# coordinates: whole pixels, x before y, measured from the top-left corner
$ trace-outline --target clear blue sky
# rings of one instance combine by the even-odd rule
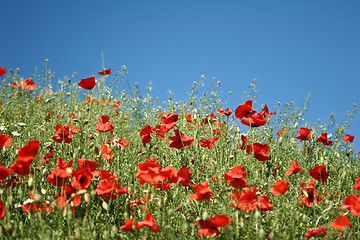
[[[308,115],[311,124],[321,118],[323,123],[328,120],[331,112],[335,112],[339,124],[343,120],[347,110],[355,103],[360,105],[360,1],[306,1],[214,1],[210,0],[156,1],[24,1],[2,1],[0,9],[0,65],[8,69],[20,67],[22,76],[27,77],[32,75],[34,67],[41,67],[45,59],[49,59],[57,78],[71,75],[77,71],[79,79],[95,75],[101,68],[101,52],[105,53],[105,67],[119,70],[122,65],[126,65],[130,74],[130,79],[143,87],[151,80],[154,85],[154,95],[164,99],[168,90],[173,90],[177,99],[184,98],[193,81],[198,80],[203,73],[209,81],[213,77],[222,82],[224,92],[233,91],[230,106],[233,109],[242,103],[243,95],[252,79],[258,78],[259,103],[268,104],[271,111],[278,101],[283,103],[293,101],[299,107],[308,93],[313,94]],[[348,133],[355,136],[356,150],[360,150],[360,118],[358,112]]]

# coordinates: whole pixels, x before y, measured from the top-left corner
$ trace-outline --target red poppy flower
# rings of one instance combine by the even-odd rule
[[[99,163],[89,160],[86,160],[82,158],[79,158],[78,160],[78,164],[80,168],[83,167],[84,167],[88,168],[90,172],[93,177],[98,176],[99,176],[99,170],[98,172],[97,168],[99,165]]]
[[[213,135],[216,135],[221,136],[221,134],[229,127],[227,126],[223,123],[218,121],[214,121],[213,126]]]
[[[327,233],[327,228],[326,226],[322,226],[317,228],[311,229],[309,229],[306,233],[304,237],[308,238],[313,237],[319,236],[320,237],[325,237]]]
[[[250,116],[251,117],[241,119],[241,123],[242,123],[247,126],[252,127],[257,127],[265,125],[267,122],[266,118],[260,113],[258,113],[258,114]]]
[[[78,190],[86,189],[90,186],[91,182],[91,178],[92,176],[88,168],[81,167],[81,168],[76,169],[72,174],[74,178],[73,178],[71,182],[71,186]]]
[[[330,225],[334,228],[338,230],[342,231],[348,228],[352,228],[351,222],[350,221],[346,215],[341,215],[339,216],[338,216],[335,222],[331,222]]]
[[[325,145],[332,145],[333,143],[332,141],[327,139],[327,133],[321,133],[321,135],[317,140],[317,142],[320,142],[324,144]]]
[[[288,181],[284,180],[280,180],[276,182],[270,190],[269,192],[273,194],[275,196],[277,196],[287,192],[288,188]]]
[[[300,203],[305,203],[308,207],[312,207],[315,201],[318,205],[321,199],[319,195],[318,196],[318,191],[315,187],[315,180],[311,180],[309,184],[307,185],[303,182],[300,183],[300,184],[302,188],[299,190],[301,194],[301,198]],[[303,191],[307,191],[305,195]]]
[[[63,186],[71,176],[71,169],[73,162],[73,160],[72,160],[67,164],[63,159],[59,158],[58,157],[57,162],[58,167],[55,169],[51,169],[51,173],[47,178],[47,182],[54,185],[55,186]]]
[[[167,191],[172,185],[169,181],[158,181],[153,184],[154,187],[159,189],[163,191]]]
[[[20,175],[28,175],[30,172],[30,166],[32,163],[33,159],[37,153],[40,145],[40,142],[37,140],[32,140],[34,141],[30,141],[27,145],[20,149],[17,160],[13,163],[10,167],[13,171],[14,172]]]
[[[347,142],[353,142],[354,138],[354,136],[347,134],[342,140],[342,141]]]
[[[232,186],[237,189],[248,187],[248,185],[245,179],[245,178],[247,174],[245,167],[241,166],[234,166],[231,170],[230,172],[226,172],[225,174],[225,178],[226,182],[230,182],[231,186]]]
[[[35,195],[33,194],[33,190],[31,190],[30,193],[30,199],[26,200],[21,207],[25,214],[26,213],[33,213],[41,211],[42,212],[50,212],[51,210],[51,209],[47,204],[45,201],[42,207],[40,203],[41,202],[35,201]],[[34,193],[36,194],[38,199],[42,198],[41,197],[41,195],[36,192]]]
[[[217,111],[221,114],[219,115],[224,116],[228,117],[232,115],[233,114],[233,110],[232,112],[229,108],[224,109],[226,110],[221,109],[217,109]]]
[[[192,173],[190,169],[184,165],[181,166],[184,166],[171,177],[170,182],[175,183],[180,183],[185,187],[186,187],[190,186],[192,178]]]
[[[258,197],[257,192],[256,194],[258,188],[256,186],[252,186],[251,191],[249,187],[247,187],[247,189],[240,192],[241,191],[235,191],[234,194],[231,194],[231,198],[235,201],[235,202],[236,203],[231,205],[237,209],[239,209],[245,211],[251,212],[258,207]]]
[[[5,167],[1,165],[1,162],[0,165],[0,184],[3,180],[4,179],[12,174],[13,170]]]
[[[99,71],[98,74],[103,75],[107,75],[111,74],[112,71],[110,67],[109,69],[104,69],[103,71]]]
[[[61,207],[69,207],[65,205],[71,203],[72,203],[72,205],[76,207],[80,205],[81,203],[81,196],[79,195],[73,196],[76,192],[74,188],[69,184],[66,185],[63,185],[61,188],[61,192],[60,197],[57,198],[56,201]],[[73,208],[71,205],[71,209],[73,210]],[[67,201],[70,199],[71,199],[71,201]]]
[[[300,134],[300,135],[296,137],[296,138],[300,140],[300,142],[304,140],[308,140],[312,137],[312,133],[311,135],[310,133],[312,129],[305,128],[301,128],[296,131]]]
[[[81,79],[81,80],[78,84],[78,86],[87,90],[90,90],[94,88],[96,84],[95,79],[95,77],[89,77],[91,78]]]
[[[208,200],[208,201],[213,197],[213,193],[212,189],[208,187],[208,183],[207,181],[205,182],[201,182],[203,183],[193,185],[192,187],[196,193],[192,194],[189,196],[190,200]]]
[[[157,163],[155,159],[148,158],[146,161],[138,165],[138,168],[139,172],[135,175],[139,180],[139,184],[142,185],[146,183],[152,184],[156,187],[162,189],[162,187],[160,188],[166,180],[174,176],[177,171],[174,167],[167,167],[163,168]],[[170,187],[169,183],[168,182],[165,186]]]
[[[114,158],[114,153],[113,153],[111,148],[104,144],[102,144],[101,147],[101,151],[102,155],[101,155],[103,159],[108,161],[110,164],[111,166],[112,164],[111,160]],[[99,152],[98,153],[99,155]]]
[[[109,176],[104,176],[103,174],[102,179],[98,184],[96,189],[95,190],[95,194],[99,195],[105,200],[113,200],[117,199],[118,195],[127,193],[128,187],[123,188],[120,184],[118,180],[115,179],[118,177],[113,175]]]
[[[294,173],[301,172],[302,174],[306,171],[304,169],[298,166],[297,160],[293,161],[291,161],[291,168],[286,171],[285,174],[289,176]]]
[[[23,86],[24,90],[25,88],[29,90],[35,90],[33,89],[37,86],[36,85],[31,78],[27,78],[29,79],[25,79],[23,82]]]
[[[206,125],[210,123],[208,122],[215,122],[216,120],[216,118],[214,114],[212,113],[210,114],[208,114],[210,115],[202,120],[202,124]]]
[[[351,214],[351,215],[356,216],[360,216],[360,196],[355,195],[351,195],[344,199],[343,204],[339,209],[345,208],[346,209],[350,210]]]
[[[266,118],[269,118],[273,115],[277,113],[275,112],[271,112],[270,114],[267,106],[268,105],[265,105],[260,113]]]
[[[45,154],[44,159],[43,157],[40,163],[42,165],[46,164],[44,163],[49,163],[50,160],[53,156],[54,150],[52,146],[51,145],[46,148],[50,148],[50,153]]]
[[[281,129],[277,132],[277,136],[279,136],[284,135],[287,131],[287,129]]]
[[[311,176],[315,179],[320,182],[326,182],[329,176],[329,175],[326,171],[326,165],[320,165],[322,166],[316,165],[315,168],[309,170]]]
[[[360,174],[356,181],[356,182],[353,186],[352,185],[353,189],[358,190],[360,190]]]
[[[280,166],[276,166],[278,167],[274,167],[272,175],[275,175],[280,168]]]
[[[5,206],[0,198],[0,219],[3,219],[4,218],[6,214],[6,210]]]
[[[192,122],[192,115],[190,113],[187,113],[186,115],[185,113],[185,117],[188,123],[191,124]]]
[[[143,221],[138,223],[137,228],[139,230],[144,227],[148,227],[150,231],[156,233],[160,231],[160,229],[159,225],[156,224],[154,220],[153,214],[148,212],[145,216],[145,217]]]
[[[100,132],[106,132],[110,131],[112,135],[113,133],[113,129],[115,128],[111,125],[113,125],[113,120],[109,120],[109,117],[106,115],[100,115],[98,118],[98,119],[100,123],[95,126],[96,130]]]
[[[15,178],[14,176],[12,177],[11,178],[7,180],[7,182],[5,186],[6,189],[12,188],[12,189],[16,187],[21,183],[23,183],[22,179],[20,178]]]
[[[161,123],[165,126],[166,126],[167,131],[171,129],[176,125],[176,121],[178,120],[178,114],[170,114],[165,117],[162,117],[161,119]]]
[[[56,126],[56,133],[59,135],[52,137],[55,142],[60,143],[63,141],[66,143],[71,143],[72,141],[72,137],[70,127],[63,126],[59,124],[57,125]]]
[[[245,117],[250,117],[256,113],[252,107],[252,101],[250,100],[245,103],[237,107],[235,111],[235,117],[238,119],[243,119]]]
[[[108,142],[110,142],[112,146],[115,146],[121,149],[128,147],[131,144],[126,140],[125,140],[123,136],[120,138],[116,136],[114,136],[113,140],[108,140]]]
[[[12,138],[11,137],[7,135],[2,135],[0,132],[0,148],[8,147],[10,146],[12,142]]]
[[[210,151],[211,149],[212,151],[212,149],[214,142],[218,140],[218,137],[213,137],[215,138],[207,139],[200,140],[200,145],[203,147],[208,147]]]
[[[214,218],[210,218],[205,220],[204,219],[200,219],[199,222],[200,228],[198,231],[198,235],[199,237],[203,236],[212,237],[217,236],[221,234],[219,230],[218,231],[218,227],[224,227],[229,224],[229,223],[234,221],[233,219],[229,219],[226,215],[215,215]]]
[[[5,75],[6,71],[6,68],[4,67],[0,67],[0,77],[4,75]]]
[[[261,196],[259,199],[257,208],[258,208],[259,211],[271,211],[273,210],[273,206],[270,202],[270,198],[266,196]]]
[[[246,150],[246,151],[249,155],[252,154],[253,149],[252,142],[253,141],[248,141],[246,136],[244,135],[241,136],[242,143],[241,147],[239,143],[238,147],[239,149]]]
[[[184,148],[186,146],[191,146],[194,141],[194,139],[190,137],[185,135],[178,130],[176,130],[178,129],[174,130],[175,134],[175,136],[169,137],[170,141],[169,147],[170,147],[178,149]]]
[[[155,132],[153,128],[149,125],[146,125],[146,126],[142,128],[140,132],[140,136],[142,136],[142,143],[148,143],[152,140],[151,139],[150,133],[154,133]]]
[[[267,144],[254,143],[252,147],[253,147],[254,156],[257,160],[261,161],[265,161],[271,159],[269,158],[271,157],[266,154],[269,153],[271,149],[270,148]]]
[[[121,229],[125,231],[127,231],[134,232],[138,225],[134,219],[127,219],[124,225],[120,226],[120,230]]]

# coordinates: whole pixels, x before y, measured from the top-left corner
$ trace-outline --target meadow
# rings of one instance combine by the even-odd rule
[[[342,239],[357,239],[360,234],[360,164],[360,155],[354,152],[353,143],[358,136],[352,136],[348,129],[356,112],[356,104],[348,113],[343,124],[335,124],[335,118],[319,124],[310,125],[306,118],[309,99],[305,98],[302,107],[291,103],[278,103],[275,107],[257,102],[256,79],[243,89],[248,92],[235,109],[227,109],[231,97],[221,91],[221,83],[214,80],[207,81],[204,77],[190,86],[187,99],[175,100],[170,91],[167,101],[160,104],[157,97],[152,96],[152,83],[142,93],[138,85],[131,83],[125,65],[119,70],[104,69],[87,78],[72,77],[56,80],[46,61],[44,69],[30,77],[23,77],[18,69],[10,70],[0,68],[1,91],[0,95],[0,236],[4,239],[200,239],[210,237],[217,239],[303,239],[307,238]]]

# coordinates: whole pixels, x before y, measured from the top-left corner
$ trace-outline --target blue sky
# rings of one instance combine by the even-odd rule
[[[310,92],[312,96],[308,116],[311,124],[320,119],[324,123],[329,119],[330,113],[334,112],[338,123],[342,122],[347,111],[355,103],[360,105],[360,23],[360,1],[259,1],[214,1],[210,0],[184,1],[24,1],[2,1],[0,12],[1,35],[0,40],[0,65],[9,69],[19,67],[23,76],[27,77],[32,75],[34,67],[41,67],[45,59],[49,59],[57,79],[72,75],[76,71],[79,79],[95,75],[101,68],[101,51],[105,56],[105,67],[119,70],[122,65],[126,65],[132,81],[144,88],[149,80],[154,84],[154,95],[166,100],[166,94],[169,89],[173,90],[177,99],[184,98],[193,81],[197,81],[203,73],[208,81],[213,77],[222,82],[224,92],[232,91],[230,106],[233,110],[242,103],[244,92],[253,78],[258,78],[257,88],[259,93],[258,103],[268,105],[271,111],[278,101],[282,103],[294,101],[296,106],[301,106],[304,98]],[[360,118],[358,112],[348,133],[355,136],[356,150],[360,151]]]

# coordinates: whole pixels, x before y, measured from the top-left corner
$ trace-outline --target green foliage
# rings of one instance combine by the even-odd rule
[[[335,239],[340,232],[330,227],[330,223],[347,211],[339,208],[346,197],[358,192],[352,188],[360,172],[359,155],[354,154],[351,143],[341,141],[356,113],[356,106],[350,110],[344,123],[336,125],[334,115],[323,125],[317,124],[312,127],[314,136],[308,141],[298,141],[296,129],[309,126],[304,121],[310,98],[306,97],[304,105],[300,108],[295,107],[293,102],[275,106],[276,115],[271,117],[266,125],[256,128],[241,127],[245,132],[239,130],[240,121],[233,116],[221,116],[216,109],[227,107],[221,91],[221,83],[213,79],[207,84],[204,77],[192,84],[187,99],[176,101],[170,91],[168,101],[161,107],[157,98],[152,96],[152,82],[148,84],[145,94],[141,94],[139,85],[130,83],[125,65],[115,74],[99,77],[95,88],[81,95],[76,74],[55,83],[54,76],[46,60],[41,76],[35,73],[33,79],[37,86],[33,91],[20,88],[11,88],[13,82],[23,81],[18,70],[11,71],[2,78],[0,93],[0,123],[7,129],[0,132],[13,137],[11,146],[1,149],[0,165],[8,168],[17,158],[18,150],[32,140],[40,140],[40,148],[31,166],[33,173],[26,176],[12,175],[4,180],[0,189],[0,198],[6,207],[6,216],[1,220],[0,235],[7,239],[171,239],[196,239],[199,227],[195,224],[203,217],[211,218],[218,214],[224,214],[235,221],[224,227],[220,227],[220,239],[278,239],[303,239],[306,230],[324,225],[328,227],[327,239]],[[77,159],[82,158],[100,163],[98,170],[111,170],[117,177],[122,186],[129,186],[128,192],[133,194],[122,194],[115,200],[105,200],[95,193],[100,177],[93,177],[91,186],[84,192],[77,192],[81,197],[81,204],[72,212],[54,204],[61,191],[60,187],[56,187],[48,183],[47,176],[57,167],[57,158],[62,158],[67,163],[74,159],[72,171],[78,167]],[[225,181],[224,174],[237,165],[244,166],[249,174],[245,178],[249,186],[256,185],[260,196],[269,196],[273,211],[262,212],[257,210],[250,212],[234,209],[231,195],[237,190]],[[166,192],[147,184],[141,185],[135,175],[138,170],[137,166],[148,158],[154,158],[164,167],[170,166],[180,170],[184,164],[192,171],[191,186],[185,187],[175,182]],[[180,115],[175,128],[194,139],[192,146],[180,149],[170,148],[168,142],[174,131],[167,132],[164,139],[153,137],[150,143],[143,144],[139,131],[146,125],[154,126],[159,124],[164,111]],[[301,182],[308,184],[311,179],[309,169],[325,164],[330,177],[325,183],[316,182],[316,187],[324,199],[312,207],[298,204],[304,191],[299,191]],[[140,223],[147,212],[151,212],[161,229],[159,233],[152,233],[146,228],[133,232],[127,232],[119,229],[130,217]],[[263,162],[257,160],[254,155],[238,148],[243,134],[254,143],[269,144],[271,160]],[[20,206],[28,199],[31,189],[42,195],[34,201],[43,204],[46,200],[51,211],[25,214]],[[112,165],[97,154],[103,144],[108,144],[115,136],[122,137],[131,144],[127,147],[111,147],[114,154]],[[55,128],[59,123],[64,126],[71,124],[82,132],[74,135],[71,143],[56,143],[52,137],[57,135]],[[192,185],[207,181],[215,196],[211,201],[190,200],[189,195],[194,193]],[[216,120],[222,127],[212,150],[201,146],[200,140],[216,137],[213,130],[217,123],[210,121],[206,126],[201,122],[212,113],[217,116]],[[95,128],[99,115],[107,115],[113,122],[114,132],[98,132]],[[353,228],[342,233],[346,238],[356,239],[360,232],[359,217],[348,215]],[[274,183],[282,179],[289,181],[289,191],[279,196],[274,196],[269,192]],[[245,100],[254,100],[254,110],[262,109],[257,102],[256,80],[252,80]],[[148,209],[129,210],[129,202],[149,196]],[[286,176],[285,172],[295,159],[306,172]],[[327,146],[315,141],[322,131],[332,135],[333,145]],[[40,162],[49,151],[50,145],[54,150],[54,157],[47,163],[41,166]],[[9,178],[18,178],[21,182],[14,188],[4,188]],[[192,114],[192,123],[186,121],[185,114]],[[120,86],[123,91],[115,93],[115,86]],[[285,129],[284,135],[275,134],[281,129]],[[112,106],[116,102],[121,102],[121,107]],[[275,175],[272,170],[279,166]],[[18,132],[20,136],[14,136],[13,132]],[[220,181],[213,181],[215,175]]]

